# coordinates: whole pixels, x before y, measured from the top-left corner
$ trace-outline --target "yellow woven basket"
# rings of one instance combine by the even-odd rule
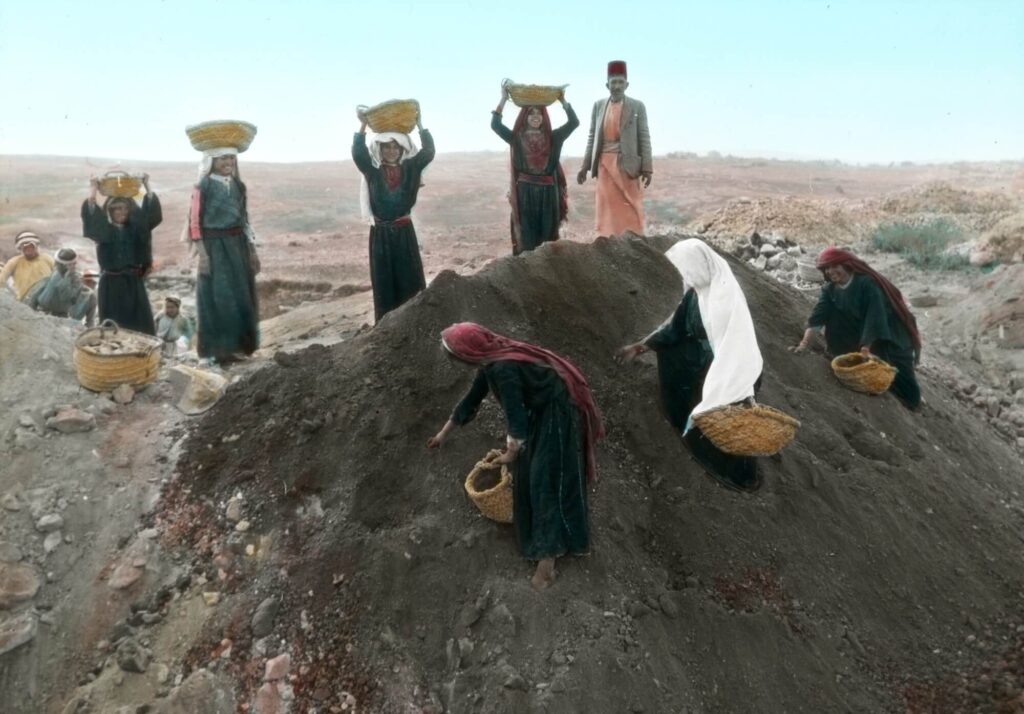
[[[99,192],[106,197],[132,197],[136,195],[140,192],[142,185],[141,178],[134,176],[122,171],[112,171],[106,173],[99,181]]]
[[[218,148],[234,148],[240,153],[248,149],[257,132],[257,128],[253,124],[242,121],[232,120],[216,120],[188,126],[185,130],[194,149],[198,151],[205,151]]]
[[[831,364],[834,374],[845,387],[855,391],[876,395],[886,392],[892,384],[898,370],[882,360],[875,357],[865,358],[861,353],[850,353],[835,357]]]
[[[508,91],[510,99],[519,107],[548,106],[557,101],[567,85],[554,86],[529,84],[531,85],[518,84],[506,78],[501,85]]]
[[[728,406],[719,408],[694,417],[694,423],[717,448],[726,453],[745,457],[770,456],[779,452],[792,441],[800,424],[798,420],[776,409],[756,403],[754,406]]]
[[[100,327],[87,329],[75,341],[73,359],[79,383],[87,389],[97,392],[108,392],[123,384],[139,387],[151,383],[156,377],[159,366],[162,341],[153,336],[120,328],[110,320],[106,320]]]
[[[361,105],[357,108],[357,116],[365,119],[372,130],[377,133],[389,132],[410,133],[415,129],[419,115],[419,103],[413,99],[406,100],[392,100],[378,104],[372,107]]]
[[[484,459],[477,463],[466,479],[464,487],[469,497],[484,516],[499,523],[511,523],[513,519],[513,499],[511,487],[512,479],[506,465],[495,463],[494,459],[501,455],[501,450],[491,450]],[[491,472],[500,468],[500,478],[496,484],[490,485],[482,483],[482,477],[486,475],[493,477]]]

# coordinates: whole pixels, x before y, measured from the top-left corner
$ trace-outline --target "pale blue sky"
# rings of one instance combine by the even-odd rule
[[[230,0],[108,2],[0,0],[0,67],[3,77],[0,153],[28,153],[163,160],[193,160],[184,125],[214,118],[241,118],[257,124],[260,132],[245,159],[259,161],[337,160],[348,157],[356,104],[416,96],[440,151],[502,150],[504,146],[488,127],[503,76],[524,82],[571,84],[566,94],[585,123],[566,144],[564,155],[582,154],[591,103],[603,95],[607,59],[628,61],[632,95],[647,104],[655,153],[691,151],[868,162],[1024,159],[1024,0],[776,0],[488,3],[453,1],[360,2]]]

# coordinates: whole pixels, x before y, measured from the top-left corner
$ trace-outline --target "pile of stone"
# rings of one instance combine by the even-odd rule
[[[803,247],[787,239],[780,233],[769,233],[763,236],[755,230],[747,237],[740,238],[733,242],[730,251],[733,255],[747,262],[755,268],[769,273],[778,281],[805,291],[816,291],[823,279],[820,271],[815,268],[814,256],[807,253]]]

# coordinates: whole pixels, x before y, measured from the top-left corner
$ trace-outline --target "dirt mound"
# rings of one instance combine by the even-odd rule
[[[972,255],[972,262],[983,264],[994,261],[1005,263],[1019,263],[1024,261],[1024,209],[1006,216],[993,225],[981,238],[976,249],[978,256]]]
[[[728,247],[730,240],[756,232],[763,236],[778,237],[804,245],[848,244],[861,239],[864,234],[857,221],[861,218],[851,213],[848,201],[818,201],[791,197],[781,198],[742,198],[733,200],[708,215],[703,216],[690,224],[688,229],[700,235],[714,239]]]
[[[200,558],[216,621],[193,647],[187,665],[227,670],[240,680],[243,702],[294,698],[294,711],[336,711],[356,697],[361,711],[549,712],[914,710],[959,672],[989,671],[1020,604],[1021,462],[975,418],[962,412],[943,387],[925,381],[926,411],[912,415],[889,396],[873,398],[840,389],[821,355],[792,356],[785,349],[801,335],[808,299],[729,257],[750,303],[766,361],[762,402],[784,409],[804,422],[795,441],[781,456],[760,460],[766,486],[753,497],[726,491],[707,478],[658,411],[654,364],[618,367],[610,357],[616,347],[654,328],[679,301],[681,281],[660,252],[669,242],[634,240],[553,244],[464,278],[446,270],[416,299],[347,342],[288,355],[231,388],[190,434],[177,481],[165,492],[160,523],[166,541],[185,542]],[[473,463],[504,438],[503,418],[491,401],[436,454],[424,448],[473,377],[441,355],[438,331],[459,320],[473,320],[571,356],[589,378],[609,434],[598,450],[599,480],[591,496],[593,555],[565,562],[557,585],[541,596],[532,591],[510,529],[482,519],[465,498],[461,483]],[[262,684],[265,658],[287,654],[267,668],[293,676]],[[993,706],[1020,693],[1012,687],[980,694]]]

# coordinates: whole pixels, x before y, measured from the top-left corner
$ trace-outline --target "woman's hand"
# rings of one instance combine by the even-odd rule
[[[453,429],[455,425],[453,421],[449,419],[441,430],[435,435],[429,439],[426,445],[428,449],[432,449],[440,447],[443,442],[446,438],[449,432]]]
[[[149,181],[150,177],[148,173],[143,173],[141,177],[142,184],[145,189],[147,194],[152,192],[149,185]]]
[[[650,348],[646,346],[643,342],[639,342],[622,347],[616,354],[616,361],[621,364],[632,360],[636,358],[640,355],[648,352]]]
[[[792,353],[797,354],[801,353],[809,347],[811,338],[812,338],[814,332],[814,328],[807,328],[800,342],[795,346],[788,348]]]
[[[860,348],[860,353],[863,358],[867,360],[872,358],[872,354],[869,346],[865,346]]]
[[[585,183],[587,179],[587,175],[588,171],[586,168],[581,168],[577,175],[577,182],[581,185]]]

